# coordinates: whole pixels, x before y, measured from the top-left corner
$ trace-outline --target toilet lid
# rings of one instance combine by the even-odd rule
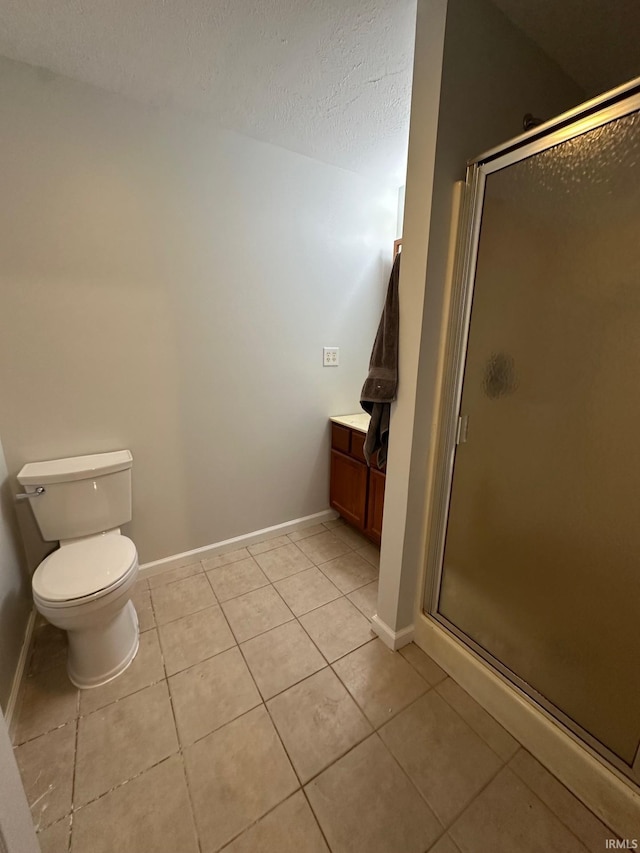
[[[32,583],[34,593],[41,599],[49,601],[67,601],[92,595],[102,590],[115,586],[126,575],[136,562],[137,554],[134,543],[124,535],[108,534],[103,536],[95,537],[66,545],[55,551],[43,560],[34,573]]]

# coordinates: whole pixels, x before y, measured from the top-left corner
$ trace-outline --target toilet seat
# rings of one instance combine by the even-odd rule
[[[32,581],[34,599],[50,607],[66,607],[83,604],[109,594],[124,584],[138,568],[137,552],[134,543],[126,537],[118,534],[110,534],[82,540],[65,545],[45,558],[35,571]]]

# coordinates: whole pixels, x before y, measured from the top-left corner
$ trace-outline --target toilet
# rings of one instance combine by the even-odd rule
[[[79,688],[93,688],[112,680],[122,673],[136,656],[139,643],[138,617],[131,599],[131,591],[138,575],[138,558],[135,544],[120,532],[119,526],[131,520],[131,471],[133,459],[129,450],[109,452],[26,464],[16,477],[26,491],[17,498],[28,500],[43,538],[47,541],[59,541],[60,547],[45,558],[35,570],[32,580],[33,597],[36,609],[52,624],[68,633],[67,669],[70,680]]]

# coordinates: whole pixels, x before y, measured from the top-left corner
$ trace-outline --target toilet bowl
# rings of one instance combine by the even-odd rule
[[[33,573],[32,586],[35,608],[52,624],[68,633],[67,670],[71,681],[79,688],[94,688],[119,676],[135,658],[139,643],[138,618],[130,595],[139,571],[137,551],[134,543],[120,532],[119,525],[131,520],[131,452],[119,451],[27,464],[19,471],[18,480],[26,490],[17,498],[29,501],[42,536],[47,541],[59,541],[60,547],[45,558]]]
[[[32,581],[33,598],[37,610],[53,625],[68,632],[68,652],[67,669],[70,680],[79,688],[97,687],[113,679],[126,669],[137,653],[139,641],[138,617],[130,599],[132,587],[138,577],[138,562],[136,548],[132,541],[116,532],[110,532],[63,545],[45,559],[35,571]]]

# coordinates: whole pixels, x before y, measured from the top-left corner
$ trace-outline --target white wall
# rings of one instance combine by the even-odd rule
[[[328,415],[356,410],[390,267],[396,217],[396,193],[349,172],[220,129],[204,118],[149,108],[31,67],[0,59],[0,106],[3,124],[0,146],[0,385],[3,404],[0,420],[9,469],[14,474],[25,461],[128,447],[134,452],[134,518],[130,530],[144,562],[177,553],[319,511],[328,506]],[[340,368],[322,368],[322,345],[340,345]]]
[[[9,698],[31,608],[30,589],[24,563],[24,557],[17,528],[14,504],[12,483],[8,477],[4,453],[0,442],[0,707],[6,712]]]
[[[392,414],[383,535],[378,616],[391,631],[398,632],[412,624],[417,603],[423,598],[416,588],[424,563],[435,432],[438,421],[438,359],[443,335],[442,316],[454,182],[463,179],[467,160],[522,132],[522,117],[527,111],[547,119],[585,100],[583,91],[550,59],[487,0],[419,0],[404,226],[403,264],[400,283],[401,329],[400,378],[397,403]]]

